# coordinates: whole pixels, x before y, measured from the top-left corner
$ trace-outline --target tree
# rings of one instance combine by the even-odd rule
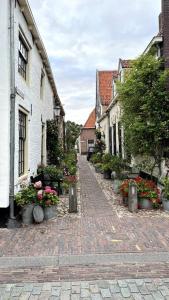
[[[66,147],[67,151],[69,151],[75,148],[76,141],[80,134],[80,131],[83,126],[75,123],[76,122],[67,121],[65,125],[65,137]]]
[[[125,147],[133,156],[142,155],[150,156],[154,158],[154,164],[152,168],[152,173],[155,166],[159,166],[159,170],[161,173],[161,161],[169,147],[169,94],[166,88],[166,84],[169,73],[163,69],[163,65],[162,60],[158,59],[157,60],[153,54],[146,54],[141,56],[134,62],[131,70],[126,75],[125,82],[118,85],[119,100],[121,104],[123,113],[122,118],[122,122],[124,126],[125,134]]]

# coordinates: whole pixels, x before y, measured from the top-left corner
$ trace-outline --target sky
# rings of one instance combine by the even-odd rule
[[[96,96],[96,70],[117,70],[119,58],[126,59],[133,59],[139,56],[143,52],[153,36],[158,33],[158,16],[161,10],[161,0],[29,0],[30,5],[41,36],[48,54],[55,79],[58,93],[66,113],[66,120],[74,121],[79,124],[84,124],[87,119],[89,114],[95,106]]]

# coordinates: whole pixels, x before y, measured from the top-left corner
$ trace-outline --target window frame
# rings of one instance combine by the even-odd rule
[[[24,40],[24,39],[20,33],[19,34],[19,39],[18,56],[18,71],[21,76],[26,80],[27,78],[27,69],[28,59],[28,55],[29,49]]]
[[[18,115],[19,120],[18,125],[19,133],[19,139],[18,156],[18,173],[19,177],[23,175],[24,175],[25,171],[26,159],[25,152],[26,154],[26,147],[27,129],[27,114],[25,113],[21,110],[19,110]]]

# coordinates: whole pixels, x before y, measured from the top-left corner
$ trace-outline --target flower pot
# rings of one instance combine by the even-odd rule
[[[36,205],[33,210],[33,216],[34,220],[36,223],[40,223],[43,222],[44,218],[44,212],[41,206],[37,205]]]
[[[106,170],[108,171],[104,171],[103,175],[104,179],[111,179],[111,172],[113,171],[110,170]]]
[[[145,198],[143,198],[139,200],[139,208],[142,209],[152,209],[153,207],[152,203],[149,199]]]
[[[44,219],[47,220],[54,218],[56,215],[56,206],[48,206],[50,207],[45,207],[44,210]]]
[[[33,224],[33,214],[34,204],[29,204],[25,205],[22,209],[22,213],[21,211],[22,215],[22,221],[24,225],[28,225]]]
[[[169,200],[168,200],[164,198],[162,198],[163,209],[166,211],[169,211]]]

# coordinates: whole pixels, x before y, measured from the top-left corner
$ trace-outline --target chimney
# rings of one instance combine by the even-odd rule
[[[159,18],[159,35],[162,35],[163,33],[163,18],[162,13],[160,13]]]
[[[165,68],[168,69],[169,69],[169,0],[162,0],[162,14],[163,32],[163,54],[165,62]]]

